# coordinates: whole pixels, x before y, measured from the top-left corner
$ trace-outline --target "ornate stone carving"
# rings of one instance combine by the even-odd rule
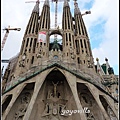
[[[87,120],[95,120],[95,119],[92,113],[90,112],[91,113],[86,113]]]
[[[43,50],[41,46],[40,47],[38,53],[36,55],[37,58],[41,58],[42,56]]]
[[[25,60],[21,60],[20,62],[19,60],[19,67],[25,67],[26,60],[25,62]]]
[[[90,107],[92,106],[92,100],[91,100],[89,95],[85,93],[81,93],[80,96],[81,104],[82,102],[85,106],[86,108],[86,105]]]
[[[15,114],[15,120],[22,120],[24,115],[26,111],[31,98],[31,94],[28,92],[26,92],[21,96],[20,101],[20,106],[19,104],[18,109],[16,113]]]
[[[21,60],[19,62],[19,67],[25,67],[26,62],[27,58],[27,54],[25,53],[21,56]]]
[[[61,115],[63,110],[67,109],[66,108],[66,104],[68,100],[62,99],[60,92],[57,90],[57,87],[59,83],[59,81],[56,83],[55,84],[52,80],[53,89],[50,89],[48,90],[47,99],[43,100],[44,104],[45,104],[45,108],[43,113],[42,116],[42,117],[52,119],[50,120],[55,120],[53,119],[58,120],[62,120],[62,118],[60,117],[64,116],[68,116],[65,114],[66,115]]]
[[[59,81],[55,84],[52,80],[52,83],[54,87],[54,97],[56,97],[56,93],[57,95],[56,91],[57,93],[57,86],[59,82]]]
[[[70,48],[70,52],[72,60],[73,59],[75,59],[74,49],[71,47]]]
[[[107,109],[108,115],[109,115],[111,120],[118,120],[114,113],[112,109],[108,106]]]

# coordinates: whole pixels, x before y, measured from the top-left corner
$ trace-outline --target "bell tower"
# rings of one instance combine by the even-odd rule
[[[23,39],[21,49],[18,57],[17,64],[15,72],[16,73],[15,76],[19,75],[20,74],[28,71],[32,65],[34,61],[35,55],[36,46],[37,42],[38,26],[39,10],[39,2],[36,2],[36,5],[35,5],[30,18],[27,26],[26,29]]]
[[[63,10],[63,15],[62,22],[63,36],[63,53],[64,61],[66,61],[70,63],[71,62],[75,62],[75,53],[74,48],[75,50],[74,41],[74,32],[73,23],[72,16],[69,5],[67,0],[64,1]]]
[[[40,17],[39,22],[38,31],[38,35],[36,47],[36,55],[34,65],[35,67],[35,65],[46,64],[47,59],[48,61],[49,53],[48,55],[49,51],[49,35],[48,35],[50,27],[50,11],[49,0],[45,0],[41,14],[39,17]],[[42,61],[44,62],[41,62]]]
[[[78,4],[75,0],[74,5],[74,11],[75,27],[75,48],[76,52],[77,60],[78,65],[84,65],[89,68],[94,68],[94,63],[92,53],[89,39],[87,31],[83,20],[82,15],[79,9]]]

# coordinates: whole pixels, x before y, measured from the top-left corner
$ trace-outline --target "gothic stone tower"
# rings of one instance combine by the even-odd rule
[[[85,25],[80,10],[76,1],[74,3],[74,17],[71,13],[69,4],[67,0],[64,0],[63,8],[62,21],[62,29],[58,28],[50,29],[50,9],[49,0],[45,0],[42,10],[41,15],[39,15],[39,2],[37,2],[33,10],[30,18],[24,35],[22,44],[21,49],[18,55],[11,59],[5,72],[3,77],[2,84],[2,120],[113,120],[111,119],[118,120],[118,112],[117,104],[118,102],[116,93],[118,81],[118,76],[114,75],[114,73],[111,68],[108,64],[108,60],[106,60],[106,64],[102,66],[99,64],[99,60],[97,58],[97,65],[94,65],[92,53],[89,39]],[[59,34],[62,38],[62,44],[58,43],[58,41],[50,42],[50,36],[55,34]],[[106,71],[102,70],[106,67]],[[72,113],[69,111],[72,110]]]

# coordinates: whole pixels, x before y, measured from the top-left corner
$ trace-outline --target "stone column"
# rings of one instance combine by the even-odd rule
[[[23,85],[22,83],[21,85],[17,87],[16,92],[17,90],[16,94],[13,94],[12,98],[8,106],[3,115],[2,120],[5,120],[10,111],[14,104],[16,100],[19,96],[21,92],[26,85],[26,84]]]
[[[100,108],[100,109],[104,116],[106,120],[110,120],[110,117],[108,115],[101,102],[99,99],[99,95],[98,91],[94,86],[89,84],[90,83],[86,83],[86,85],[90,91],[97,103]]]
[[[71,89],[73,96],[75,100],[76,104],[78,110],[83,110],[83,109],[78,96],[76,84],[76,77],[72,75],[69,75],[71,74],[67,72],[65,73],[67,80],[67,81]],[[79,113],[81,120],[87,120],[85,114],[86,113]]]
[[[36,101],[36,99],[40,90],[41,87],[43,83],[48,72],[48,71],[43,72],[45,73],[40,74],[37,76],[35,76],[37,77],[33,79],[36,79],[35,88],[33,94],[33,95],[29,104],[26,112],[24,118],[23,116],[23,120],[29,120],[29,118],[31,114],[33,107]]]

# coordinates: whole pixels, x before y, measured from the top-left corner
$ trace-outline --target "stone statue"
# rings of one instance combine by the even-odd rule
[[[58,96],[57,95],[57,86],[59,82],[59,81],[55,84],[52,80],[52,83],[54,87],[54,97]]]
[[[87,113],[86,116],[87,116],[87,120],[95,120],[95,119],[92,113]]]
[[[20,100],[20,105],[16,113],[15,114],[15,120],[22,120],[25,113],[27,109],[28,105],[30,101],[31,95],[29,92],[25,92],[22,96]]]
[[[113,111],[110,107],[109,105],[107,108],[107,111],[111,119],[112,120],[118,120]]]

